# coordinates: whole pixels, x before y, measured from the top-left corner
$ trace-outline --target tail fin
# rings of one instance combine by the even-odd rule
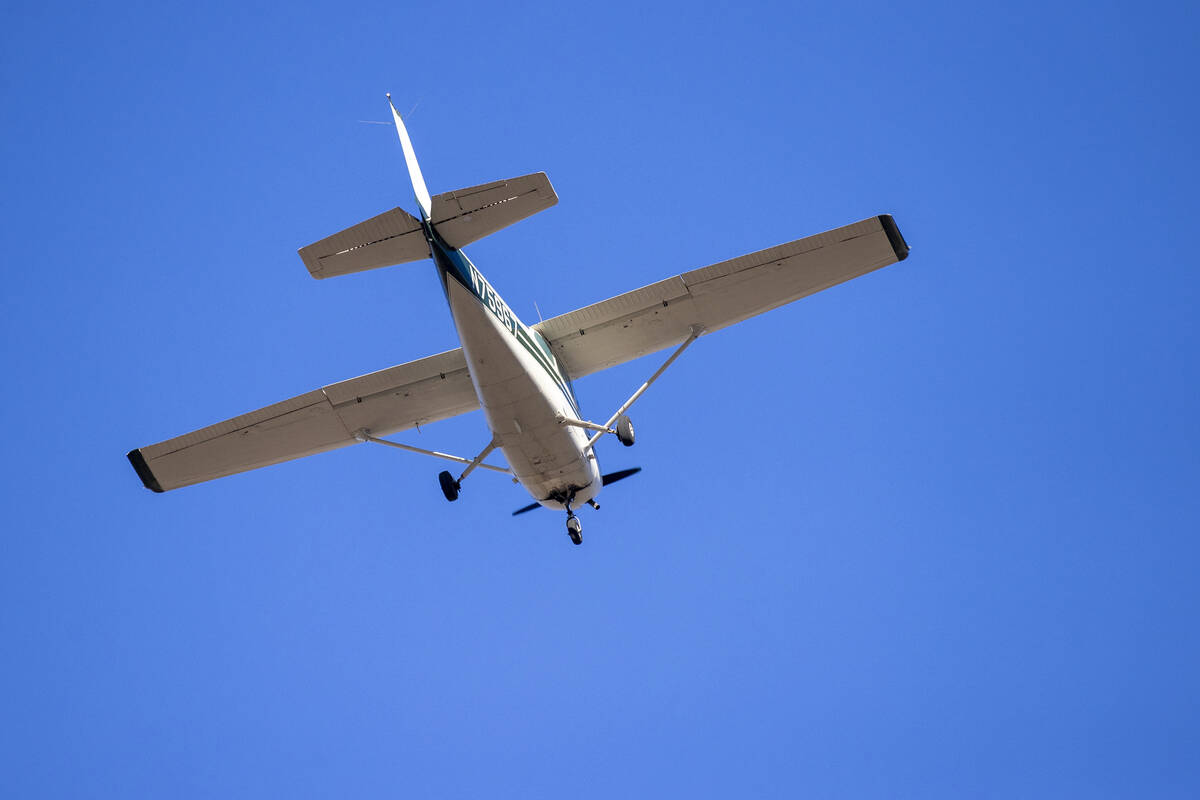
[[[430,258],[425,228],[431,225],[445,244],[457,249],[556,204],[558,199],[545,173],[537,173],[430,196],[415,156],[410,138],[401,118],[392,104],[389,93],[388,98],[421,217],[420,221],[398,207],[300,249],[299,254],[312,276],[318,279]]]
[[[401,143],[405,159],[416,200],[424,220],[429,221],[431,213],[431,199],[418,163],[415,154],[410,138],[402,120],[391,101],[390,92],[387,97],[394,121],[395,126]]]

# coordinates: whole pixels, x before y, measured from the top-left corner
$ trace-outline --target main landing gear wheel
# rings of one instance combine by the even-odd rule
[[[618,420],[616,426],[616,435],[621,444],[627,447],[632,446],[635,442],[635,438],[634,429],[631,421],[628,416],[623,415]]]
[[[576,545],[582,544],[582,534],[581,536],[582,527],[578,518],[574,516],[570,516],[567,520],[567,531],[572,542]]]
[[[448,471],[442,471],[438,476],[440,485],[443,493],[447,500],[452,502],[458,499],[459,493],[461,486]]]

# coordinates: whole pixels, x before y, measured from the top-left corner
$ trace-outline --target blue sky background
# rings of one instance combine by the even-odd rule
[[[1196,107],[1200,19],[1195,4],[604,4],[249,4],[226,10],[154,3],[74,4],[8,4],[0,14],[0,218],[4,234],[2,548],[0,571],[0,796],[14,797],[417,796],[1196,797],[1200,792],[1200,592],[1196,584],[1200,507]],[[386,120],[385,90],[395,95],[434,193],[545,169],[561,197],[559,206],[469,248],[472,258],[525,320],[557,314],[688,269],[890,211],[914,250],[908,261],[701,340],[635,408],[639,445],[600,450],[606,471],[640,464],[644,473],[605,492],[576,549],[552,512],[509,517],[528,497],[503,479],[478,472],[452,507],[439,494],[435,461],[364,445],[158,496],[141,488],[124,452],[338,380],[451,348],[458,341],[428,263],[313,282],[295,249],[394,205],[413,206],[394,132],[359,120]],[[659,355],[578,382],[585,413],[602,418],[657,366]],[[488,440],[478,412],[401,437],[431,448],[472,454]]]

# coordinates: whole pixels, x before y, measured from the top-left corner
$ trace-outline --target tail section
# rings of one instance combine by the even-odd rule
[[[546,175],[541,172],[430,196],[404,124],[389,97],[389,102],[421,217],[417,218],[398,207],[300,249],[299,254],[313,277],[319,279],[429,258],[430,254],[425,227],[431,227],[447,247],[458,249],[556,204],[559,200]]]
[[[404,210],[395,208],[300,249],[299,255],[313,277],[320,279],[430,258],[429,245],[420,221]]]
[[[436,195],[432,199],[432,224],[445,243],[454,249],[458,249],[554,205],[558,202],[558,198],[544,171],[527,175]]]
[[[402,120],[391,101],[390,92],[387,96],[397,132],[401,143],[406,163],[417,203],[424,220],[428,221],[431,217],[431,199],[418,163],[415,154],[410,138]]]

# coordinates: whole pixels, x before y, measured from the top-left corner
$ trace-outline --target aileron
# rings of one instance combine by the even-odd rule
[[[696,324],[712,332],[903,259],[909,251],[890,216],[871,218],[816,235],[693,270],[546,321],[535,326],[549,343],[572,379],[681,343]]]
[[[354,433],[365,428],[376,435],[386,435],[474,410],[478,405],[461,348],[338,383],[235,417],[163,442],[131,451],[128,456],[144,485],[155,491],[163,491],[342,447],[356,442]]]

